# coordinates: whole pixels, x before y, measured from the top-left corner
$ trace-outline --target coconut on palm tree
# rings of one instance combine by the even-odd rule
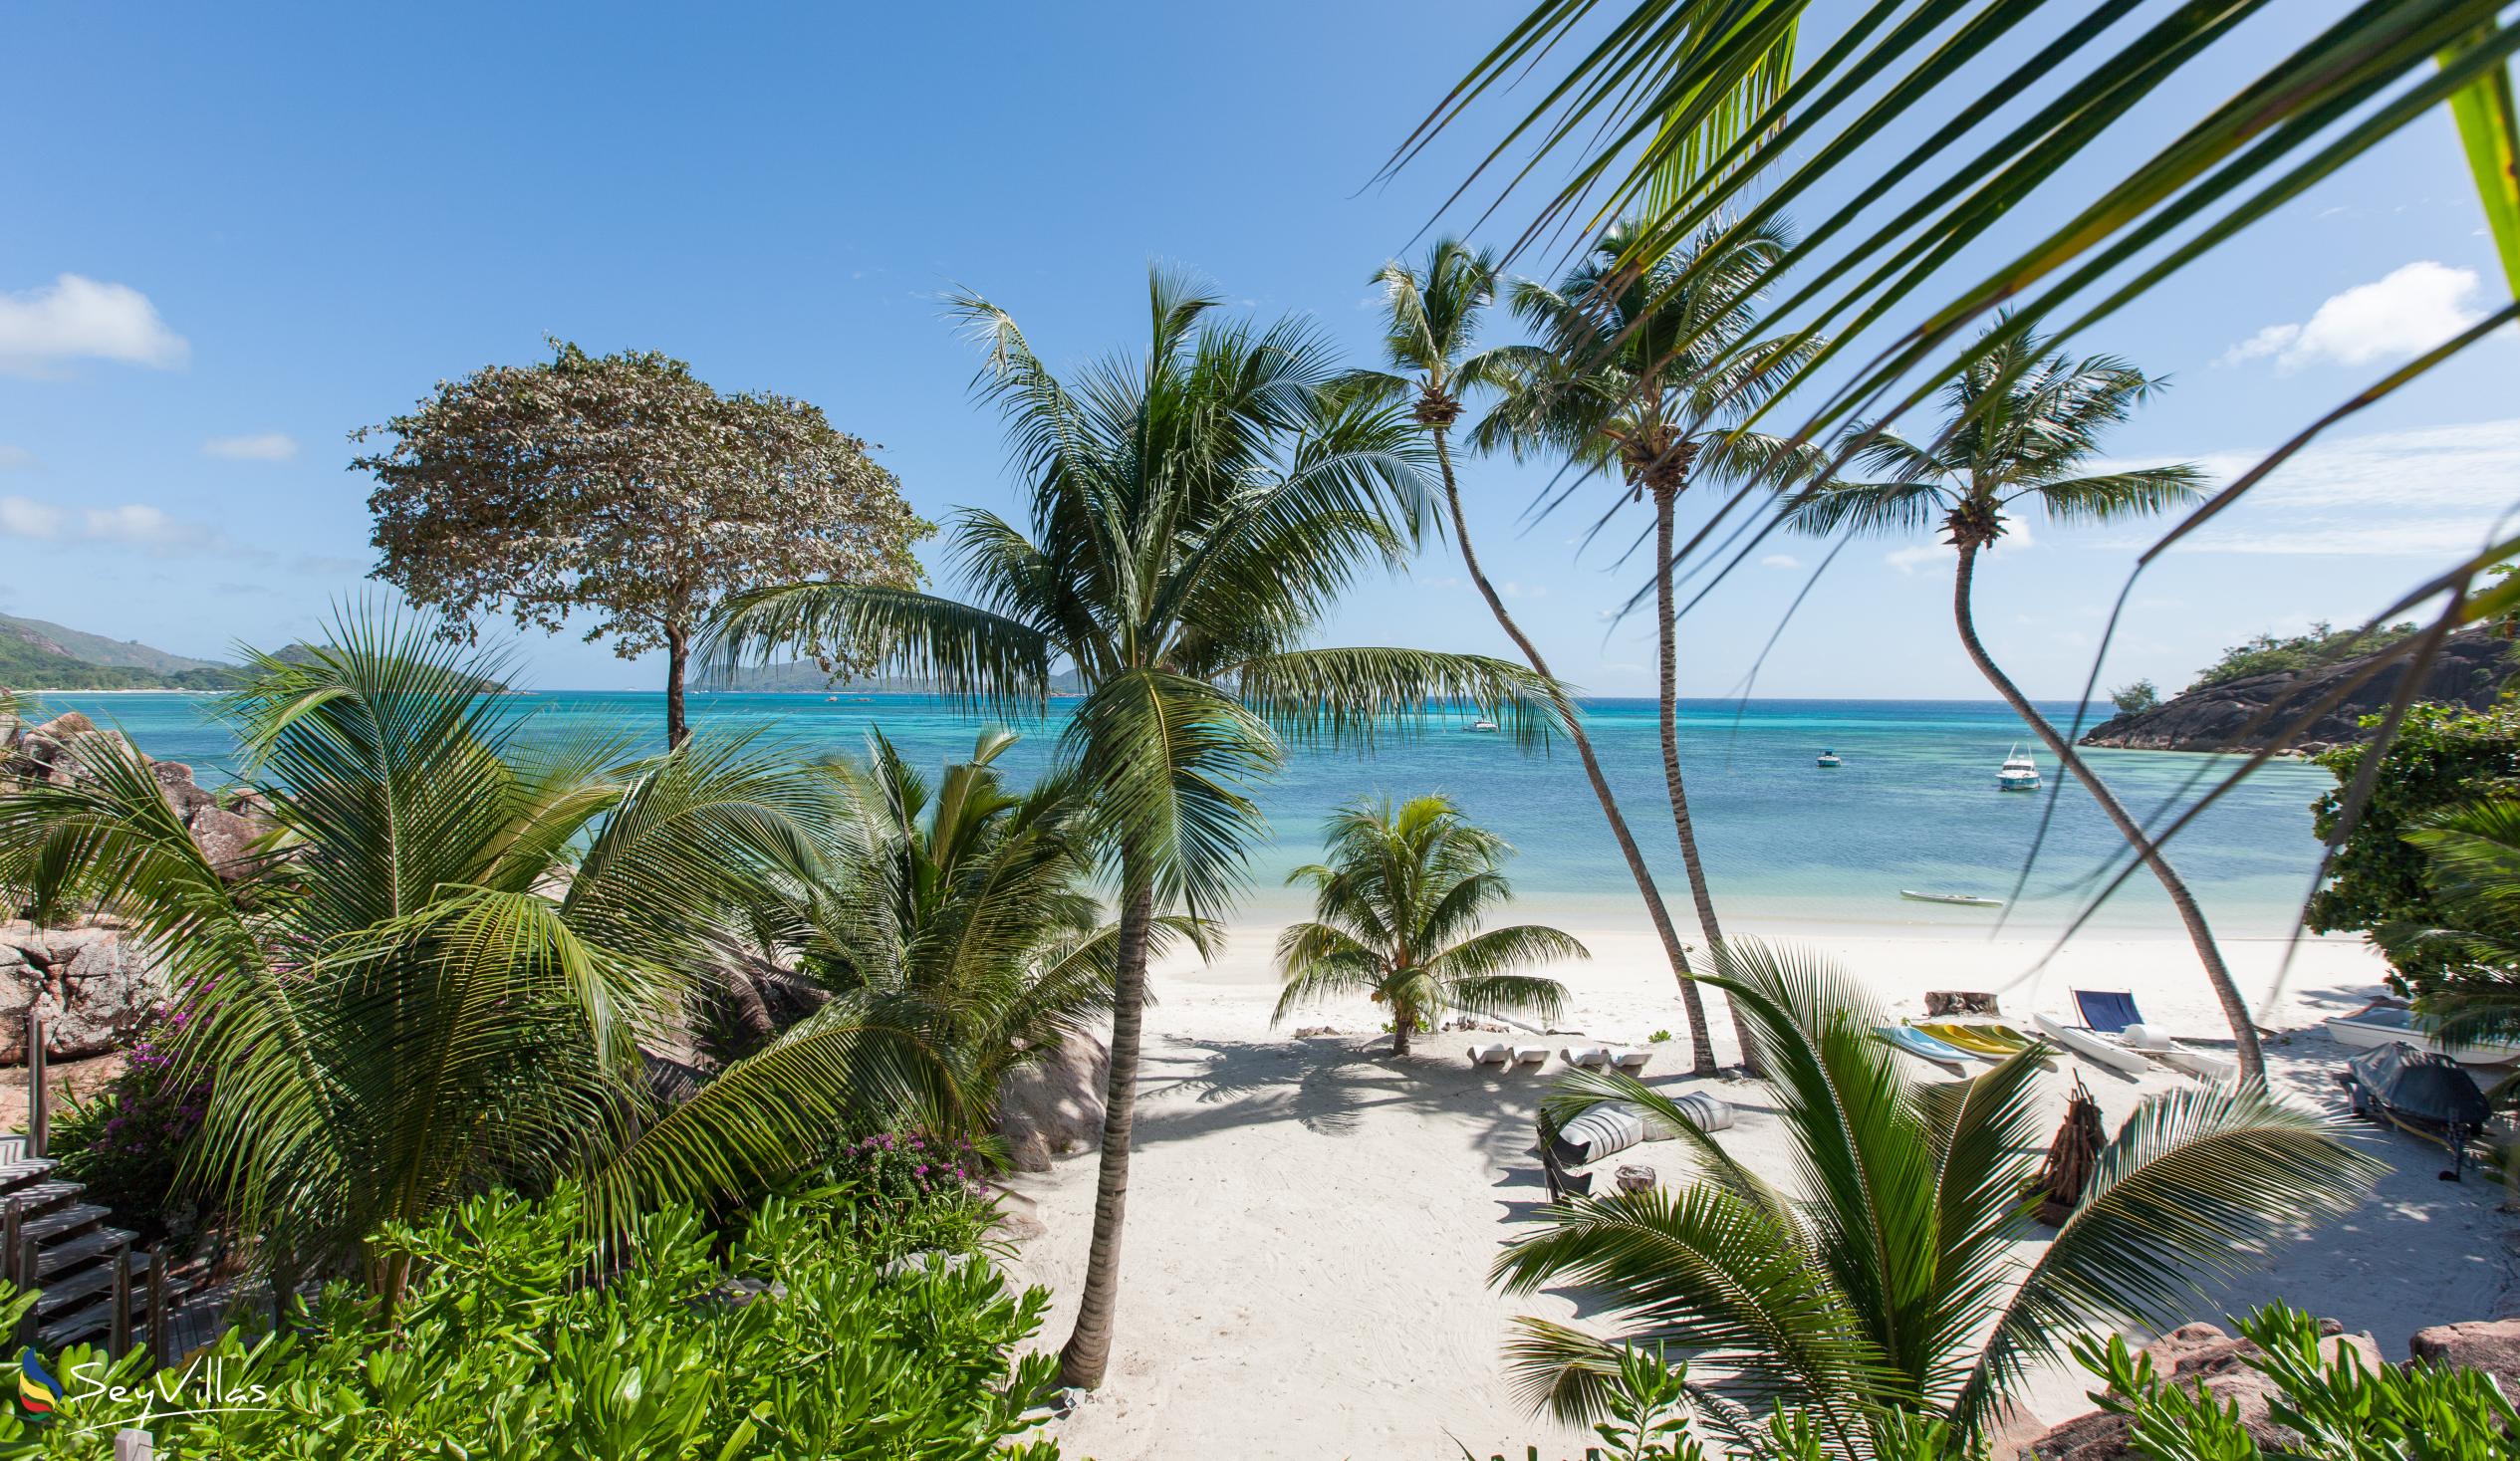
[[[1720,953],[1723,939],[1690,812],[1679,759],[1677,720],[1676,511],[1682,493],[1699,486],[1782,488],[1815,464],[1816,453],[1743,426],[1783,379],[1818,351],[1812,340],[1756,340],[1761,287],[1791,240],[1781,224],[1739,229],[1709,228],[1689,243],[1642,264],[1630,258],[1638,240],[1627,224],[1608,229],[1589,258],[1554,288],[1523,280],[1512,292],[1512,309],[1542,335],[1543,350],[1475,434],[1480,444],[1523,452],[1544,448],[1620,482],[1627,500],[1651,503],[1660,745],[1665,788],[1698,921],[1710,947]],[[1758,1060],[1741,1019],[1735,1015],[1746,1064]]]
[[[1502,865],[1512,850],[1502,839],[1467,822],[1448,798],[1429,794],[1393,808],[1386,799],[1363,798],[1340,809],[1325,826],[1327,861],[1298,867],[1286,879],[1315,889],[1315,918],[1285,929],[1276,948],[1284,988],[1272,1020],[1325,996],[1364,994],[1389,1011],[1394,1035],[1391,1055],[1408,1056],[1414,1034],[1447,1012],[1483,1016],[1515,1010],[1553,1021],[1562,1009],[1566,990],[1558,981],[1518,971],[1590,955],[1579,941],[1558,929],[1528,924],[1481,930],[1486,913],[1512,897]]]
[[[1432,246],[1420,268],[1391,260],[1376,277],[1385,294],[1385,352],[1389,370],[1358,369],[1343,377],[1342,386],[1383,402],[1405,402],[1432,445],[1449,521],[1466,570],[1498,623],[1535,671],[1554,679],[1539,645],[1526,633],[1481,566],[1472,538],[1451,451],[1451,434],[1472,391],[1502,393],[1549,364],[1537,347],[1513,345],[1477,350],[1480,324],[1499,287],[1500,275],[1493,255],[1448,238]],[[1579,707],[1562,694],[1555,706],[1627,864],[1681,989],[1696,1073],[1712,1074],[1716,1065],[1702,999],[1692,979],[1688,956],[1648,866],[1599,761]]]
[[[2059,523],[2109,524],[2149,516],[2198,499],[2202,473],[2189,464],[2092,471],[2101,436],[2164,383],[2119,358],[2101,355],[2075,362],[2049,352],[2041,338],[2027,332],[2004,337],[1941,391],[1946,417],[1932,441],[1919,444],[1887,430],[1860,433],[1850,469],[1877,479],[1826,482],[1798,493],[1788,509],[1792,523],[1807,532],[1904,533],[1938,526],[1957,556],[1952,609],[1958,635],[1972,663],[2095,802],[2169,895],[2227,1019],[2243,1079],[2263,1080],[2263,1062],[2255,1027],[2200,907],[2159,847],[2079,753],[1990,656],[1976,629],[1972,596],[1977,563],[2006,535],[2009,520],[2031,503]]]
[[[953,309],[989,350],[982,390],[1003,408],[1031,519],[1022,527],[980,510],[963,511],[954,540],[966,599],[831,583],[769,588],[735,603],[712,633],[721,660],[816,642],[855,644],[967,700],[1038,712],[1055,665],[1072,666],[1083,689],[1060,741],[1059,764],[1091,808],[1091,835],[1119,892],[1111,1070],[1092,1245],[1075,1331],[1062,1352],[1065,1382],[1091,1388],[1103,1380],[1113,1339],[1150,931],[1159,912],[1209,918],[1225,909],[1260,822],[1248,790],[1279,765],[1285,741],[1359,740],[1420,724],[1432,705],[1475,701],[1525,744],[1545,739],[1554,720],[1549,688],[1524,667],[1493,658],[1393,648],[1312,648],[1311,633],[1358,575],[1403,564],[1430,506],[1418,450],[1404,419],[1325,389],[1336,373],[1328,340],[1296,320],[1259,328],[1210,318],[1220,302],[1158,272],[1150,281],[1150,344],[1141,356],[1106,359],[1063,380],[1037,357],[1011,317],[982,298],[961,296]]]
[[[1545,1100],[1562,1122],[1603,1100],[1633,1101],[1680,1131],[1694,1180],[1687,1185],[1574,1198],[1544,1210],[1539,1231],[1510,1243],[1492,1277],[1513,1294],[1569,1283],[1597,1293],[1627,1341],[1737,1372],[1733,1395],[1771,1399],[1804,1416],[1833,1454],[1865,1455],[1867,1418],[1885,1409],[1933,1412],[1978,1436],[2032,1363],[2056,1358],[2090,1326],[2175,1324],[2203,1300],[2199,1279],[2248,1271],[2269,1240],[2352,1206],[2380,1169],[2330,1119],[2281,1102],[2256,1084],[2191,1087],[2142,1098],[2099,1155],[2090,1184],[2045,1246],[2029,1253],[2045,1113],[2037,1098],[2044,1047],[2034,1046],[1969,1081],[1916,1085],[1873,1029],[1885,1019],[1860,988],[1826,961],[1737,939],[1721,955],[1722,985],[1753,1022],[1779,1098],[1776,1113],[1797,1156],[1796,1194],[1787,1195],[1738,1162],[1667,1096],[1618,1073],[1570,1074]],[[1510,1353],[1531,1396],[1573,1417],[1597,1412],[1622,1345],[1560,1323],[1524,1319]],[[1717,1420],[1749,1418],[1717,1398],[1708,1409]]]
[[[609,1235],[642,1202],[738,1197],[794,1172],[839,1122],[900,1115],[956,1121],[950,1069],[924,1048],[922,1035],[832,1010],[804,1022],[669,1108],[650,1094],[645,1051],[686,1031],[711,941],[778,885],[820,878],[838,810],[828,779],[746,741],[697,736],[662,758],[634,757],[607,738],[533,739],[511,704],[485,692],[496,665],[378,618],[345,624],[300,658],[253,657],[246,685],[224,703],[245,754],[245,777],[277,828],[245,864],[214,864],[195,844],[144,759],[119,734],[85,733],[69,749],[78,771],[0,796],[0,883],[44,916],[101,907],[126,918],[157,949],[184,1018],[168,1038],[182,1077],[211,1091],[188,1170],[223,1196],[283,1269],[326,1268],[358,1256],[383,1223],[416,1221],[495,1183],[538,1190],[575,1176]],[[368,1280],[390,1304],[405,1277],[395,1260],[370,1258]]]

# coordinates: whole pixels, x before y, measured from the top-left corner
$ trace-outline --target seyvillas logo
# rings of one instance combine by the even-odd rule
[[[64,1404],[64,1392],[61,1383],[51,1373],[32,1346],[22,1349],[20,1361],[19,1401],[28,1412],[41,1415],[56,1413]]]

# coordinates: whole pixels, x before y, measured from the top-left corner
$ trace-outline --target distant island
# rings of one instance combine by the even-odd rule
[[[118,640],[44,620],[0,614],[0,687],[25,692],[59,692],[143,690],[215,692],[237,688],[247,677],[242,666],[177,654],[134,640]],[[272,653],[284,662],[301,659],[313,652],[303,643],[291,643]],[[482,688],[502,692],[506,685],[484,680]]]
[[[2081,745],[2125,749],[2252,752],[2270,748],[2276,728],[2338,691],[2369,667],[2373,659],[2412,631],[2411,624],[2383,627],[2353,646],[2360,652],[2341,653],[2353,634],[2322,624],[2297,637],[2261,636],[2231,650],[2179,694],[2150,704],[2148,682],[2118,692],[2122,713],[2084,735]],[[2420,688],[2420,700],[2479,710],[2496,700],[2520,665],[2499,625],[2480,625],[2448,635]],[[2312,752],[2369,738],[2361,719],[2384,712],[2397,691],[2404,667],[2392,664],[2350,690],[2327,713],[2289,738],[2282,749]],[[2269,706],[2281,707],[2260,723]]]

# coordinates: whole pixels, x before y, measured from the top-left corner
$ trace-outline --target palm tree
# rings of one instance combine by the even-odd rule
[[[1008,788],[994,763],[1020,738],[1009,730],[980,732],[969,759],[949,764],[932,788],[880,731],[872,732],[866,761],[834,763],[850,807],[828,880],[800,890],[781,920],[754,935],[766,947],[793,949],[800,971],[876,1022],[929,1032],[928,1044],[952,1067],[962,1100],[985,1111],[1006,1072],[1043,1056],[1111,1009],[1118,930],[1086,888],[1096,866],[1088,809],[1072,778],[1046,775],[1020,794]],[[1157,953],[1176,935],[1206,947],[1209,927],[1178,916],[1157,917],[1149,936]]]
[[[1432,795],[1412,799],[1394,811],[1386,799],[1363,798],[1340,809],[1325,826],[1327,861],[1296,868],[1286,881],[1311,883],[1316,893],[1316,919],[1285,929],[1276,949],[1284,986],[1272,1023],[1302,1003],[1328,995],[1366,993],[1392,1014],[1394,1058],[1408,1056],[1413,1033],[1447,1010],[1482,1016],[1517,1009],[1554,1021],[1563,1007],[1565,987],[1554,980],[1512,972],[1523,967],[1590,956],[1580,941],[1555,928],[1527,924],[1479,931],[1483,913],[1512,896],[1501,865],[1512,850],[1501,838],[1469,824],[1447,797]]]
[[[2429,1030],[2445,1043],[2508,1041],[2520,1034],[2520,800],[2504,794],[2437,812],[2404,834],[2404,840],[2425,854],[2423,878],[2441,922],[2433,927],[2400,920],[2374,931],[2392,948],[2419,948],[2445,953],[2451,962],[2446,974],[2422,990],[2416,1002]]]
[[[736,602],[713,631],[712,652],[725,662],[785,644],[855,643],[971,701],[1038,711],[1055,663],[1072,665],[1083,690],[1060,741],[1059,763],[1091,807],[1092,835],[1119,890],[1111,1071],[1091,1254],[1076,1327],[1061,1355],[1065,1383],[1092,1388],[1105,1376],[1113,1336],[1149,941],[1158,911],[1213,917],[1232,895],[1260,818],[1244,789],[1280,764],[1283,741],[1368,740],[1382,727],[1416,725],[1431,702],[1477,701],[1528,745],[1548,735],[1551,694],[1527,669],[1496,659],[1402,649],[1303,647],[1324,613],[1358,573],[1404,562],[1428,503],[1406,423],[1364,404],[1329,399],[1334,360],[1325,338],[1299,321],[1259,329],[1207,319],[1219,302],[1157,272],[1150,281],[1151,342],[1143,357],[1106,359],[1064,381],[1036,357],[1012,317],[980,297],[959,296],[953,310],[990,349],[981,390],[1002,407],[1031,500],[1029,532],[984,511],[964,510],[954,539],[968,602],[914,592],[816,583],[764,590]]]
[[[161,951],[183,1019],[172,1041],[184,1080],[209,1080],[212,1092],[189,1171],[227,1196],[286,1272],[352,1258],[383,1223],[417,1221],[493,1183],[545,1189],[566,1176],[587,1181],[593,1219],[612,1237],[641,1202],[737,1196],[793,1172],[835,1123],[916,1109],[953,1119],[950,1074],[914,1033],[868,1025],[839,1010],[805,1022],[668,1110],[648,1096],[641,1049],[681,1027],[697,992],[686,974],[714,935],[772,882],[817,878],[836,812],[828,779],[739,741],[698,738],[662,758],[632,759],[603,738],[529,744],[522,715],[482,689],[497,667],[415,629],[380,619],[345,625],[300,659],[253,655],[247,684],[225,703],[275,828],[247,875],[225,882],[167,804],[145,758],[111,732],[78,739],[78,777],[0,796],[0,882],[38,912],[102,906],[129,919]],[[369,1259],[366,1276],[389,1307],[406,1276],[393,1260]]]
[[[1392,260],[1376,277],[1386,293],[1385,352],[1391,370],[1354,369],[1341,384],[1380,402],[1410,401],[1412,417],[1431,441],[1452,531],[1467,572],[1499,624],[1539,675],[1555,680],[1542,651],[1519,624],[1481,566],[1472,541],[1450,449],[1450,432],[1465,409],[1464,396],[1474,390],[1506,391],[1520,378],[1545,365],[1532,347],[1514,345],[1475,352],[1480,322],[1495,296],[1500,277],[1493,255],[1448,238],[1433,245],[1420,269]],[[1579,708],[1563,694],[1555,707],[1634,879],[1680,987],[1697,1075],[1713,1074],[1716,1064],[1703,1005],[1685,950],[1656,883],[1600,764]]]
[[[1789,239],[1781,224],[1733,232],[1712,231],[1641,266],[1626,261],[1634,239],[1626,226],[1610,228],[1591,257],[1554,289],[1525,280],[1513,290],[1512,309],[1543,336],[1546,365],[1526,371],[1476,433],[1479,443],[1523,452],[1544,446],[1591,470],[1616,473],[1630,501],[1650,501],[1653,514],[1659,728],[1664,779],[1676,836],[1700,926],[1718,957],[1724,940],[1701,859],[1681,773],[1676,722],[1675,507],[1682,492],[1700,484],[1780,487],[1812,465],[1814,453],[1738,424],[1767,401],[1776,383],[1814,353],[1810,342],[1756,341],[1758,290]],[[1738,1011],[1734,1014],[1746,1062],[1755,1071],[1756,1056]]]
[[[1942,390],[1947,419],[1931,444],[1917,445],[1886,430],[1859,434],[1854,466],[1883,474],[1883,480],[1830,482],[1798,494],[1788,511],[1795,526],[1813,534],[1913,532],[1937,524],[1958,556],[1952,608],[1959,637],[1972,663],[2071,775],[2082,784],[2170,896],[2233,1031],[2242,1078],[2263,1080],[2263,1062],[2254,1024],[2196,900],[2153,841],[2069,742],[1992,659],[1973,624],[1972,590],[1976,562],[2005,534],[2008,515],[2027,500],[2058,522],[2105,524],[2152,515],[2197,499],[2201,472],[2186,464],[2094,473],[2085,470],[2103,432],[2163,384],[2119,358],[2097,355],[2076,363],[2049,354],[2036,334],[1992,339],[1994,348]]]
[[[1543,1210],[1541,1231],[1508,1244],[1492,1279],[1513,1294],[1567,1282],[1595,1291],[1627,1325],[1624,1339],[1736,1368],[1744,1388],[1802,1412],[1841,1454],[1867,1454],[1857,1442],[1871,1407],[1935,1411],[1975,1435],[2033,1362],[2061,1357],[2075,1332],[2092,1325],[2174,1323],[2200,1295],[2199,1277],[2244,1272],[2268,1237],[2349,1208],[2381,1167],[2349,1145],[2330,1119],[2281,1103],[2257,1084],[2192,1087],[2143,1098],[2101,1154],[2083,1196],[2041,1252],[2027,1258],[2042,1130],[2036,1084],[2045,1048],[2036,1046],[1966,1082],[1915,1085],[1872,1028],[1883,1021],[1860,987],[1824,960],[1735,940],[1722,955],[1720,982],[1752,1019],[1780,1098],[1777,1112],[1799,1157],[1798,1197],[1784,1194],[1732,1158],[1669,1097],[1620,1074],[1571,1074],[1545,1099],[1562,1122],[1603,1099],[1636,1102],[1679,1130],[1701,1178],[1693,1186],[1573,1199]],[[1525,1318],[1510,1352],[1533,1397],[1572,1417],[1597,1411],[1621,1347],[1566,1326]]]

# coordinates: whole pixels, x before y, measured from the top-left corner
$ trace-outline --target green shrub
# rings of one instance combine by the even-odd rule
[[[2110,691],[2110,697],[2113,705],[2120,714],[2132,714],[2155,708],[2161,702],[2157,688],[2147,676]]]
[[[159,1041],[160,1026],[151,1026],[133,1045],[122,1074],[84,1101],[73,1102],[56,1115],[50,1132],[49,1153],[60,1160],[62,1178],[86,1185],[88,1199],[114,1208],[118,1220],[134,1228],[143,1246],[192,1235],[200,1216],[193,1200],[177,1186],[184,1149],[199,1127],[210,1093],[210,1083],[182,1080],[173,1073],[174,1058]],[[179,1025],[183,1017],[176,1013],[162,1024]]]
[[[787,1189],[800,1199],[844,1213],[856,1237],[886,1258],[917,1250],[970,1251],[980,1246],[997,1213],[978,1185],[983,1159],[969,1143],[925,1134],[883,1132],[842,1142],[833,1147],[818,1168]]]
[[[2217,662],[2201,671],[2187,688],[2191,690],[2263,674],[2300,671],[2320,667],[2343,658],[2374,652],[2413,633],[2416,625],[2411,621],[2376,627],[2367,634],[2356,628],[2339,629],[2322,619],[2301,635],[2283,636],[2262,633],[2227,650]]]
[[[151,1429],[159,1456],[364,1461],[470,1457],[522,1461],[732,1461],[750,1457],[1056,1461],[1052,1441],[1025,1438],[1028,1411],[1055,1385],[1055,1358],[1012,1353],[1037,1329],[1049,1299],[1041,1289],[1018,1293],[981,1257],[888,1275],[842,1207],[807,1199],[769,1198],[720,1263],[701,1219],[679,1206],[641,1217],[623,1247],[629,1266],[599,1286],[584,1282],[597,1263],[575,1187],[537,1204],[503,1193],[471,1199],[423,1229],[389,1228],[374,1244],[380,1260],[409,1259],[416,1276],[390,1318],[353,1286],[334,1285],[306,1316],[304,1333],[251,1342],[233,1332],[187,1369],[150,1375],[142,1352],[110,1364],[101,1351],[77,1345],[53,1358],[67,1397],[56,1418],[0,1417],[0,1456],[107,1458],[117,1425]],[[201,1412],[206,1388],[232,1407]],[[749,1303],[728,1282],[753,1281]]]

